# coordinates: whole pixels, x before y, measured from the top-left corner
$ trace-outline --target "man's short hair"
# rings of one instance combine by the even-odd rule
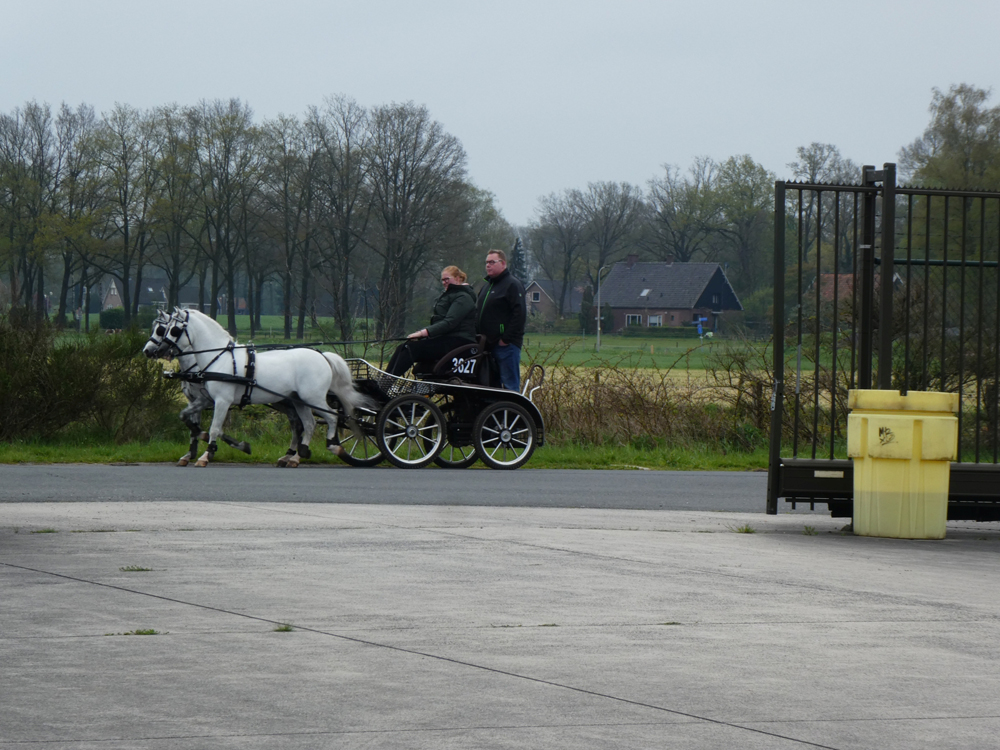
[[[498,255],[501,261],[506,265],[507,263],[507,257],[504,251],[497,249],[492,249],[488,251],[487,255],[493,254]]]

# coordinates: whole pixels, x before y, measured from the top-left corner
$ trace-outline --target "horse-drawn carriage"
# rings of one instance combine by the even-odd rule
[[[414,378],[395,377],[363,359],[346,359],[307,347],[238,346],[223,328],[209,317],[192,310],[179,310],[154,320],[152,335],[143,350],[148,357],[178,358],[180,368],[169,376],[181,379],[190,404],[180,415],[191,430],[191,448],[181,465],[194,458],[199,437],[210,445],[196,463],[207,466],[220,437],[232,446],[249,451],[245,443],[238,443],[222,433],[223,420],[232,404],[268,403],[288,415],[293,435],[290,449],[277,465],[294,466],[311,455],[309,447],[318,414],[327,428],[327,447],[351,466],[373,466],[386,460],[401,468],[418,468],[434,462],[443,467],[464,468],[479,460],[493,469],[516,469],[525,463],[544,440],[544,420],[532,400],[545,375],[540,366],[531,367],[521,394],[492,385],[488,355],[480,342],[456,349],[432,365],[414,368]],[[207,435],[200,430],[200,411],[214,407],[213,423]]]

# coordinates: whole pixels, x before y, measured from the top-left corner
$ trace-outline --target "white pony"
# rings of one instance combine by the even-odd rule
[[[154,322],[154,334],[161,325],[165,330],[158,344],[151,338],[142,351],[150,358],[178,356],[187,363],[182,372],[197,379],[214,404],[214,414],[208,437],[210,446],[195,465],[206,466],[214,455],[227,413],[232,404],[263,404],[288,403],[301,424],[302,436],[298,441],[293,434],[293,448],[278,462],[279,466],[297,467],[302,459],[311,457],[309,446],[316,425],[313,410],[326,415],[328,449],[339,455],[339,446],[335,439],[339,415],[327,405],[327,395],[333,393],[353,427],[355,410],[367,404],[367,398],[355,389],[347,363],[336,354],[318,352],[308,347],[259,352],[236,345],[227,331],[210,317],[198,311],[176,309],[165,325]]]
[[[191,461],[196,460],[199,441],[209,442],[208,433],[201,430],[201,416],[203,411],[213,406],[213,401],[203,383],[182,379],[181,389],[188,402],[178,416],[189,430],[190,436],[189,450],[178,461],[177,466],[187,466]],[[161,309],[153,322],[151,334],[142,352],[148,357],[154,358],[162,343],[172,316]],[[250,444],[244,441],[238,441],[223,432],[221,439],[230,446],[248,454],[252,453]],[[188,371],[196,367],[195,357],[189,353],[177,356],[180,372]],[[294,411],[287,407],[274,406],[279,410],[288,415],[295,435],[301,433],[301,426],[296,427],[297,417]]]

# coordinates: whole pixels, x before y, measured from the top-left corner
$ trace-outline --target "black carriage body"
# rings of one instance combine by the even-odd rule
[[[529,397],[516,392],[481,384],[479,372],[454,373],[451,368],[434,368],[418,373],[414,379],[394,376],[361,359],[348,359],[348,365],[357,388],[373,401],[373,406],[357,421],[365,437],[345,436],[349,444],[340,456],[352,465],[369,466],[384,458],[400,468],[418,468],[433,462],[444,468],[465,468],[479,460],[493,469],[516,469],[528,461],[535,448],[544,443],[544,423],[541,413]],[[357,453],[363,447],[367,457],[359,460]]]
[[[489,406],[503,402],[510,402],[524,409],[533,420],[538,445],[544,445],[544,422],[541,413],[532,401],[520,393],[500,388],[462,382],[451,376],[448,380],[428,379],[410,379],[391,375],[363,359],[347,359],[355,383],[360,391],[376,401],[380,408],[398,396],[413,395],[432,397],[442,397],[446,404],[441,408],[448,418],[449,442],[454,434],[455,444],[462,445],[471,444],[471,431],[476,418]]]

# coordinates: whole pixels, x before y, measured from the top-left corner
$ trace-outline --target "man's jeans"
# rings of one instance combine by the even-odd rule
[[[502,386],[509,390],[520,392],[520,361],[521,349],[511,344],[504,346],[498,344],[493,348],[492,353],[498,365]]]

